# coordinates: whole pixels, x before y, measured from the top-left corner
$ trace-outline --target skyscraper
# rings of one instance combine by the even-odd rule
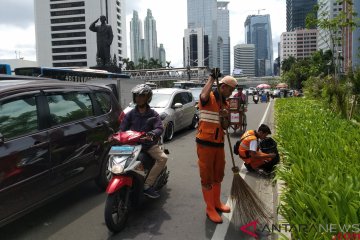
[[[144,36],[145,48],[144,46],[145,52],[145,57],[148,61],[150,58],[159,59],[158,54],[157,39],[156,22],[154,18],[150,9],[147,10],[147,15],[144,22]]]
[[[359,67],[360,65],[360,56],[359,58],[360,50],[360,29],[358,26],[352,33],[352,64],[354,67],[357,66]],[[354,10],[358,15],[359,17],[360,13],[360,1],[354,1]]]
[[[286,12],[287,28],[287,32],[290,32],[295,30],[296,29],[305,29],[306,27],[306,18],[307,14],[313,11],[314,7],[317,3],[317,0],[286,0]]]
[[[219,41],[218,42],[218,64],[217,64],[221,69],[223,74],[225,75],[229,75],[230,73],[230,38],[229,17],[229,11],[227,7],[229,3],[228,1],[224,2],[217,2],[218,11],[217,12],[218,37]]]
[[[256,76],[267,76],[272,75],[273,57],[272,35],[271,28],[270,19],[270,15],[251,15],[247,17],[244,25],[245,27],[245,42],[248,44],[255,44],[255,62]]]
[[[196,66],[202,67],[205,66],[209,66],[209,53],[208,36],[204,34],[204,29],[202,28],[194,28],[192,29],[185,29],[184,34],[184,55],[183,53],[184,58],[183,60],[184,66],[191,66],[189,67]]]
[[[73,66],[85,67],[96,66],[96,51],[97,47],[96,40],[96,34],[89,30],[89,26],[103,14],[107,17],[108,24],[112,26],[114,38],[111,45],[110,54],[111,58],[115,55],[119,63],[127,55],[126,40],[126,25],[125,0],[105,1],[88,1],[70,0],[62,2],[43,0],[34,0],[35,18],[36,48],[37,54],[37,60],[40,66],[57,67],[75,67]]]
[[[255,45],[253,44],[238,44],[234,46],[234,69],[239,69],[243,75],[247,76],[248,77],[254,77],[255,75]]]
[[[159,51],[159,62],[164,68],[166,65],[166,52],[164,48],[163,44],[160,44]]]
[[[131,55],[131,59],[134,63],[136,66],[139,62],[139,59],[145,55],[142,51],[141,40],[143,38],[142,29],[142,23],[140,19],[139,20],[138,12],[134,10],[133,13],[133,17],[130,23],[130,43]]]
[[[204,36],[206,35],[208,40],[209,50],[209,68],[218,67],[218,42],[217,19],[217,0],[187,0],[187,15],[188,29],[204,28]],[[193,61],[197,61],[194,58]],[[183,50],[186,51],[186,49]]]

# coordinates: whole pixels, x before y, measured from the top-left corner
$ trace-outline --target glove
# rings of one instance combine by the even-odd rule
[[[222,76],[222,74],[220,72],[220,68],[214,68],[211,70],[211,74],[210,75],[213,79],[217,79],[217,78]]]

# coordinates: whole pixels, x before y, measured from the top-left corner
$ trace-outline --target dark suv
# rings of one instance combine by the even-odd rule
[[[89,179],[95,179],[102,188],[108,184],[107,155],[109,148],[107,139],[113,129],[118,129],[118,117],[121,111],[118,102],[110,90],[104,87],[51,80],[5,80],[0,82],[0,226],[22,215],[55,196]]]

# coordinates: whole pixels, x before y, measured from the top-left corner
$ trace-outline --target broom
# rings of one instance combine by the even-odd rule
[[[230,150],[232,162],[233,165],[232,170],[234,175],[231,188],[230,198],[234,207],[233,212],[234,219],[235,225],[239,224],[243,225],[244,224],[249,223],[249,221],[257,221],[260,223],[269,223],[271,215],[270,212],[262,201],[239,174],[240,170],[238,166],[235,165],[234,157],[233,155],[229,133],[226,127],[225,130]],[[218,77],[219,77],[219,69],[215,69],[215,77],[217,85],[217,89],[220,97],[220,110],[223,110],[222,96],[221,94]]]

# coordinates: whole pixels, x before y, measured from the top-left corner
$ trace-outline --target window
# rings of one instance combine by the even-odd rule
[[[85,24],[76,24],[74,25],[67,25],[57,26],[53,26],[51,27],[51,31],[56,31],[71,30],[81,29],[85,29]]]
[[[191,102],[192,98],[191,95],[185,92],[184,92],[182,93],[181,94],[182,100],[182,104],[186,104]]]
[[[67,62],[53,63],[53,66],[56,67],[85,67],[87,66],[87,62],[86,61],[84,62]]]
[[[67,48],[54,48],[52,49],[52,53],[57,53],[72,52],[86,52],[86,47],[71,47]]]
[[[110,112],[111,108],[111,98],[109,94],[104,92],[97,92],[96,94],[95,92],[95,97],[100,107],[102,114],[106,114],[106,113]]]
[[[177,103],[181,103],[182,105],[182,100],[181,93],[177,93],[179,94],[176,94],[173,100],[172,106],[173,106]]]
[[[0,102],[0,125],[1,133],[5,139],[9,139],[26,134],[32,133],[37,131],[38,127],[38,122],[36,102],[34,95],[29,97],[19,98],[4,102]]]
[[[66,8],[79,7],[84,6],[84,2],[71,2],[69,3],[64,3],[54,4],[50,4],[50,8],[52,9],[61,8]]]
[[[54,61],[59,60],[69,60],[82,59],[86,59],[87,55],[85,54],[77,54],[73,55],[57,55],[52,57]]]
[[[85,14],[85,10],[83,9],[76,9],[78,10],[73,10],[57,11],[53,11],[51,12],[51,16],[59,16],[72,15]]]
[[[84,32],[70,32],[66,33],[61,33],[51,34],[52,38],[65,38],[80,37],[85,37],[86,35],[86,33]]]
[[[93,115],[93,111],[92,107],[91,100],[88,94],[84,93],[73,92],[69,93],[56,94],[47,96],[47,100],[49,104],[50,113],[51,119],[51,124],[52,126],[82,119]]]
[[[68,45],[73,45],[86,44],[86,39],[77,39],[75,40],[68,40],[56,41],[52,41],[52,46]]]
[[[70,18],[61,18],[51,19],[51,23],[53,24],[66,23],[80,22],[84,22],[85,21],[85,17],[74,17]]]

